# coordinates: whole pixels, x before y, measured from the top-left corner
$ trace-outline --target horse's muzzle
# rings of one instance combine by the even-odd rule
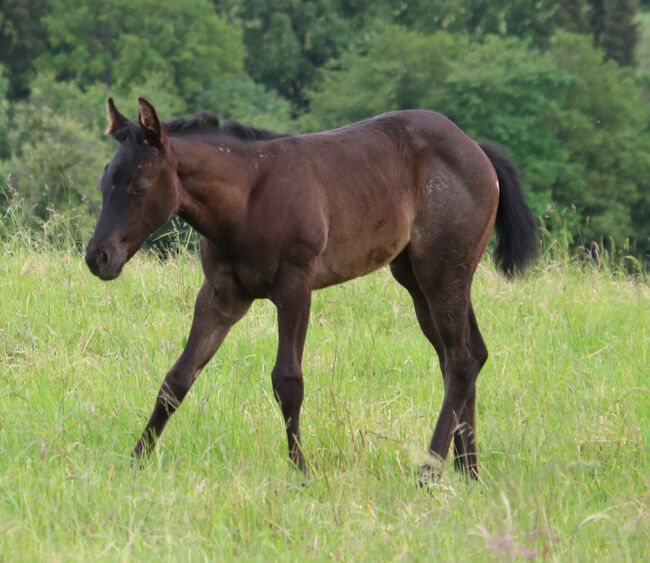
[[[113,280],[119,276],[126,261],[127,253],[116,244],[110,241],[104,241],[96,243],[94,237],[89,243],[85,255],[85,260],[91,272],[104,281]]]

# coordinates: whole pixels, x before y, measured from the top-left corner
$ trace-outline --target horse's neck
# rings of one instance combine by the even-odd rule
[[[254,182],[248,162],[248,156],[244,147],[231,147],[226,144],[214,146],[201,143],[192,143],[185,141],[174,141],[172,145],[177,161],[177,172],[181,185],[181,204],[178,214],[203,235],[214,240],[227,238],[233,231],[245,215],[251,187]]]

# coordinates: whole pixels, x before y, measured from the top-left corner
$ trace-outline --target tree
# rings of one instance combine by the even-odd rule
[[[10,150],[0,162],[0,176],[11,188],[28,222],[47,220],[52,213],[77,215],[85,220],[88,211],[97,212],[100,201],[98,180],[102,170],[114,148],[113,142],[104,135],[106,120],[104,108],[110,91],[106,85],[96,83],[82,90],[72,83],[57,81],[52,73],[41,72],[29,83],[30,95],[29,100],[13,103],[7,125]],[[185,103],[148,81],[142,85],[155,93],[152,99],[163,112]],[[132,107],[134,116],[138,105],[136,92],[117,99],[124,108]]]
[[[650,189],[650,134],[646,125],[650,122],[650,108],[642,102],[642,91],[636,84],[632,72],[622,69],[613,61],[607,61],[600,50],[594,49],[587,37],[563,33],[555,37],[550,51],[559,66],[573,77],[566,94],[563,119],[558,134],[570,153],[572,161],[581,163],[581,184],[570,186],[559,184],[554,190],[554,200],[563,205],[575,205],[583,221],[583,235],[586,240],[597,240],[609,235],[618,243],[629,237],[647,252],[650,248],[647,237],[648,225],[642,222],[642,216],[648,217],[648,193]]]
[[[95,131],[89,129],[81,122],[68,115],[55,113],[47,106],[37,106],[28,102],[21,102],[15,105],[10,134],[11,145],[14,150],[11,158],[0,163],[0,173],[18,201],[28,223],[43,221],[58,213],[87,218],[87,211],[97,211],[100,201],[98,186],[98,176],[107,160],[109,153],[108,145],[100,140]]]
[[[605,0],[605,15],[604,28],[597,44],[604,49],[608,57],[614,60],[621,66],[634,66],[635,60],[635,52],[639,39],[638,27],[635,19],[638,12],[638,0]]]
[[[278,97],[274,92],[270,92],[261,84],[254,81],[245,72],[237,75],[220,78],[216,80],[198,96],[196,104],[197,108],[209,108],[218,114],[221,119],[231,119],[280,132],[289,132],[295,130],[295,123],[292,118],[292,108],[289,102]]]
[[[395,26],[389,26],[375,32],[364,45],[346,50],[339,59],[333,61],[320,73],[312,89],[308,90],[311,112],[303,117],[302,123],[304,129],[318,129],[336,127],[351,121],[367,118],[387,110],[421,106],[424,97],[429,91],[444,87],[445,80],[451,69],[451,63],[467,45],[467,39],[444,32],[431,35],[425,35]]]
[[[165,76],[154,73],[147,75],[127,89],[117,93],[107,85],[99,82],[88,85],[82,89],[74,83],[57,80],[52,72],[39,72],[29,84],[31,93],[29,99],[31,105],[38,108],[47,107],[58,115],[68,116],[84,126],[88,130],[94,132],[99,139],[103,139],[106,126],[105,108],[109,95],[115,98],[120,108],[127,112],[131,109],[130,117],[136,117],[138,107],[137,100],[139,96],[144,96],[152,102],[164,118],[176,117],[188,111],[186,102],[172,90],[165,87]],[[30,132],[19,126],[19,130],[27,134]]]
[[[637,20],[639,24],[639,47],[637,51],[637,67],[640,73],[645,75],[647,81],[650,77],[650,12],[647,12],[640,15]],[[650,86],[646,88],[650,93]]]
[[[97,82],[101,82],[120,92],[128,91],[145,77],[155,74],[162,77],[162,87],[181,93],[184,99],[192,101],[215,76],[242,71],[244,50],[240,30],[216,14],[209,0],[190,0],[180,3],[175,0],[117,0],[107,3],[101,3],[90,0],[54,0],[51,5],[51,12],[43,18],[50,50],[36,62],[38,69],[53,70],[58,80],[71,81],[82,87]]]
[[[590,6],[588,0],[575,0],[571,2],[557,2],[554,18],[555,18],[557,28],[574,33],[583,33],[587,34],[591,33],[590,14]]]
[[[594,45],[599,46],[605,30],[605,21],[606,17],[605,0],[588,0],[590,7],[589,14],[591,27],[594,38]]]
[[[546,45],[554,32],[558,23],[557,13],[562,3],[555,0],[511,0],[505,15],[506,29],[506,35],[514,35],[523,38],[530,38],[536,45]]]
[[[9,99],[21,99],[28,95],[28,83],[33,75],[32,61],[45,49],[45,32],[40,20],[47,10],[48,4],[47,0],[1,0],[0,5],[0,63],[6,67],[10,84],[8,95]]]
[[[296,108],[305,108],[304,88],[311,83],[315,71],[350,42],[355,23],[350,13],[346,18],[341,13],[341,2],[334,0],[317,0],[297,2],[290,0],[274,0],[267,2],[259,2],[255,0],[241,0],[241,23],[244,29],[244,39],[247,49],[246,68],[252,77],[290,100]]]
[[[608,57],[616,61],[622,66],[633,66],[635,59],[635,51],[639,41],[639,32],[635,19],[639,9],[638,0],[589,0],[590,8],[590,19],[595,45],[604,49]]]
[[[4,78],[2,66],[0,66],[0,160],[8,157],[10,153],[8,137],[8,120],[7,111],[8,103],[6,98],[9,85],[7,80]]]
[[[473,39],[481,40],[489,35],[512,35],[529,40],[535,45],[545,47],[558,27],[580,32],[589,31],[587,0],[578,0],[568,3],[557,0],[512,0],[505,2],[498,0],[415,0],[407,2],[396,2],[392,0],[314,0],[298,2],[291,0],[273,0],[264,3],[253,0],[212,0],[219,13],[242,26],[247,53],[245,67],[252,77],[291,101],[298,113],[308,109],[308,98],[304,92],[313,87],[313,81],[319,70],[350,48],[361,48],[375,30],[394,23],[424,34],[433,34],[439,31],[464,34]]]

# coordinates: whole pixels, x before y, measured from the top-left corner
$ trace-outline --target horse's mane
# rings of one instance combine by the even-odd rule
[[[200,135],[211,135],[228,136],[243,141],[267,140],[287,136],[286,134],[277,133],[269,130],[245,125],[233,120],[228,120],[224,124],[220,124],[219,118],[213,113],[208,111],[204,111],[191,118],[177,118],[162,123],[169,136]]]

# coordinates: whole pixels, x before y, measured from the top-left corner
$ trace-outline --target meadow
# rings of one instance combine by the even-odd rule
[[[170,422],[153,456],[139,469],[132,469],[129,454],[149,415],[163,376],[182,350],[190,324],[194,297],[202,279],[198,258],[185,251],[164,262],[147,253],[138,253],[115,282],[103,283],[89,274],[79,251],[12,240],[0,249],[0,561],[503,561],[532,559],[558,561],[642,561],[650,544],[650,478],[649,289],[646,281],[546,257],[523,281],[507,282],[486,259],[476,274],[472,299],[491,355],[479,378],[477,406],[480,482],[470,484],[454,472],[450,457],[440,483],[426,491],[415,486],[418,467],[423,462],[442,397],[442,381],[436,356],[420,332],[408,296],[384,270],[372,276],[315,293],[305,353],[305,400],[301,427],[311,477],[304,479],[288,462],[281,414],[271,394],[270,372],[275,358],[276,332],[273,306],[259,301],[235,328]]]

